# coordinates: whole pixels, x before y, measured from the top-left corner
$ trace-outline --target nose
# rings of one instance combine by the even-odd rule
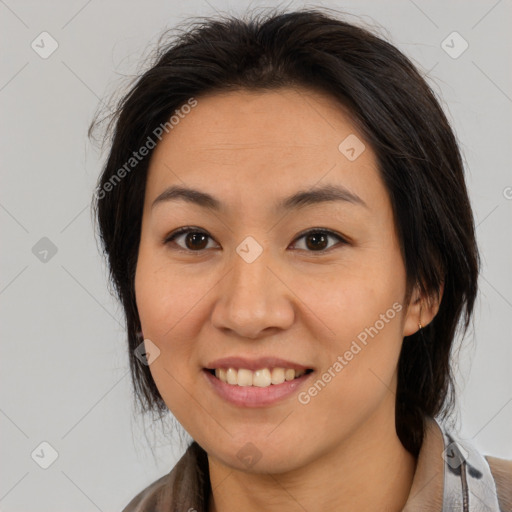
[[[273,334],[277,331],[287,329],[293,324],[295,318],[294,295],[286,278],[280,270],[278,264],[273,260],[268,250],[264,250],[254,261],[246,260],[236,252],[231,256],[232,261],[231,270],[219,284],[218,293],[211,319],[214,326],[220,330],[232,332],[243,338],[256,339],[269,334]]]

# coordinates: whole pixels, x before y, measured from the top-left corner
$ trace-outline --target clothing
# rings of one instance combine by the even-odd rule
[[[482,456],[469,442],[457,440],[442,428],[435,419],[427,418],[424,438],[420,451],[410,493],[402,512],[512,512],[512,461],[488,456]],[[207,512],[210,487],[207,456],[205,451],[194,441],[183,456],[169,473],[154,482],[132,499],[122,512]]]

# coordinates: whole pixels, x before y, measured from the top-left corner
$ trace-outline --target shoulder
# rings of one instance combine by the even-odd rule
[[[150,510],[157,512],[162,508],[163,496],[166,488],[169,488],[171,472],[158,479],[137,494],[121,512],[144,512]]]
[[[485,458],[489,466],[496,485],[496,487],[500,508],[500,510],[504,511],[512,512],[512,460],[509,460],[486,455]]]
[[[137,494],[121,512],[168,512],[176,509],[185,511],[190,510],[203,511],[209,495],[208,463],[206,453],[196,442],[192,442],[185,453],[170,472],[155,481]]]
[[[486,510],[494,512],[512,512],[512,460],[485,455],[469,440],[462,438],[437,419],[427,418],[425,433],[418,459],[417,470],[411,491],[416,490],[412,495],[410,506],[406,510],[463,510],[473,511],[480,510],[483,503]],[[432,508],[431,504],[435,501],[436,505]]]

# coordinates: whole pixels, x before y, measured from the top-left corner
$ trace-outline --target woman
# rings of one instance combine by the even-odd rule
[[[409,60],[390,44],[360,28],[314,9],[245,20],[230,18],[202,21],[160,50],[157,60],[119,103],[110,153],[95,194],[98,223],[113,282],[125,309],[133,383],[144,410],[171,411],[194,441],[172,471],[139,493],[123,511],[380,510],[512,510],[512,461],[483,456],[468,443],[456,440],[441,423],[453,407],[450,351],[457,327],[468,328],[477,291],[478,252],[460,153],[453,133],[433,93]]]

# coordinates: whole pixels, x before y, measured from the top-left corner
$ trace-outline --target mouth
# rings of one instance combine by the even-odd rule
[[[269,407],[281,403],[286,399],[295,395],[315,374],[315,370],[293,362],[271,357],[255,359],[248,359],[236,357],[230,357],[217,360],[210,363],[203,370],[207,386],[213,393],[231,405],[240,408],[250,408]]]
[[[265,407],[280,403],[293,395],[309,381],[316,372],[314,368],[310,368],[296,362],[271,356],[254,358],[233,356],[217,359],[206,364],[202,372],[205,377],[208,388],[216,395],[225,401],[237,407],[247,408],[256,407]]]
[[[273,367],[260,368],[254,371],[247,368],[237,368],[229,365],[229,367],[205,368],[204,370],[220,381],[231,386],[267,388],[267,387],[278,386],[284,383],[296,380],[313,372],[312,368],[295,368]]]

